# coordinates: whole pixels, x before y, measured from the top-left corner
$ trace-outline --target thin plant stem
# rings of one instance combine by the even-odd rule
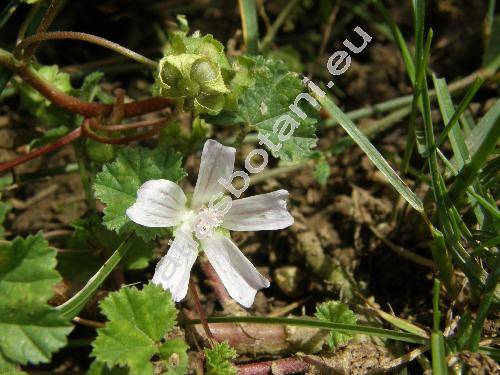
[[[308,75],[310,80],[314,75],[317,67],[320,63],[322,57],[326,49],[326,47],[330,38],[332,28],[337,16],[342,0],[338,0],[331,12],[328,19],[324,29],[321,42],[319,51],[316,60],[312,65]]]
[[[210,345],[212,348],[215,341],[216,341],[209,327],[206,316],[201,305],[196,287],[191,277],[189,280],[189,289],[194,301],[196,309],[205,332],[209,340]]]
[[[33,69],[14,58],[12,54],[0,48],[0,64],[17,74],[28,84],[38,91],[55,105],[61,108],[80,115],[86,118],[106,116],[112,112],[114,105],[84,101],[60,91],[49,82],[40,77]],[[124,117],[133,117],[152,112],[164,109],[174,104],[172,100],[162,97],[154,97],[147,99],[124,104]]]
[[[480,303],[475,322],[474,322],[470,336],[469,342],[469,346],[472,351],[477,351],[478,349],[484,322],[486,318],[491,305],[494,299],[495,295],[495,290],[498,285],[498,281],[500,278],[500,255],[496,253],[496,256],[494,268],[489,275],[486,281],[485,286],[485,291],[482,299]]]
[[[85,135],[90,138],[100,143],[120,145],[121,144],[125,144],[136,141],[144,140],[150,138],[159,132],[166,124],[164,123],[159,126],[154,127],[153,129],[142,133],[124,137],[119,138],[115,138],[107,137],[99,135],[92,130],[91,125],[94,119],[85,119],[82,125],[82,130]]]
[[[29,46],[48,40],[64,40],[66,39],[83,41],[101,46],[110,49],[131,59],[155,69],[158,67],[158,63],[148,58],[129,49],[109,40],[90,34],[81,32],[65,31],[56,31],[52,32],[42,32],[26,38],[21,41],[15,48],[13,53],[15,58],[26,61],[30,56],[28,55],[30,51]]]
[[[362,334],[396,340],[406,342],[420,344],[428,344],[428,339],[411,333],[360,325],[354,325],[338,323],[333,323],[314,319],[292,318],[267,317],[245,316],[235,316],[233,317],[208,317],[206,321],[210,324],[217,323],[243,323],[266,324],[281,325],[298,326],[333,330],[344,333],[355,334]],[[201,319],[191,319],[180,323],[183,325],[190,325],[201,324]]]
[[[106,325],[104,323],[79,317],[80,316],[76,316],[71,320],[75,323],[78,324],[92,328],[102,328]]]
[[[264,51],[274,39],[278,31],[285,21],[288,16],[292,10],[297,4],[300,0],[290,0],[285,6],[278,16],[265,36],[262,41],[261,48]]]
[[[7,162],[0,164],[0,173],[4,172],[17,166],[40,156],[56,150],[72,142],[77,139],[82,135],[82,131],[80,127],[79,127],[53,143],[39,148],[29,153],[17,158]]]

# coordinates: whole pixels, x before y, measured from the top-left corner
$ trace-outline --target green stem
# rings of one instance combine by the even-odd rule
[[[288,16],[292,10],[297,4],[300,0],[292,0],[287,3],[274,22],[269,30],[266,34],[262,41],[261,48],[264,51],[274,39],[278,31],[285,21]]]
[[[446,362],[445,346],[444,339],[442,332],[433,332],[431,335],[431,345],[432,361],[433,375],[444,375],[448,374]]]
[[[427,344],[430,342],[426,338],[410,333],[359,325],[354,325],[338,323],[334,323],[313,319],[291,318],[265,317],[243,316],[236,316],[234,317],[211,317],[207,318],[207,323],[243,323],[266,324],[298,326],[334,330],[345,333],[352,334],[363,334],[371,336],[375,336],[387,339],[392,339],[400,341],[418,344]],[[183,325],[190,325],[201,324],[200,319],[187,320],[182,322]]]
[[[71,319],[77,315],[83,308],[88,301],[101,285],[108,276],[115,268],[126,254],[134,237],[132,232],[130,233],[92,278],[87,283],[83,288],[70,299],[63,304],[57,307],[62,317],[69,319]]]
[[[370,106],[347,112],[345,113],[352,121],[371,116],[375,114],[382,113],[408,106],[413,102],[413,95],[408,95],[393,99]],[[466,88],[473,84],[476,79],[481,78],[487,80],[491,79],[494,82],[498,81],[498,78],[493,70],[488,69],[484,69],[473,73],[470,75],[450,84],[448,87],[450,93],[454,95],[459,93]],[[325,127],[328,128],[332,127],[338,124],[338,120],[331,118],[325,121]],[[430,99],[436,99],[436,90],[429,90],[428,93]]]
[[[478,350],[479,343],[484,322],[487,316],[489,310],[494,298],[495,294],[495,289],[497,285],[500,278],[500,255],[496,253],[496,258],[494,268],[489,275],[486,281],[485,290],[477,312],[477,316],[475,321],[473,325],[469,341],[469,345],[470,349],[474,352]]]
[[[482,167],[494,150],[500,137],[500,101],[497,101],[494,107],[480,120],[492,124],[487,126],[485,133],[475,151],[472,153],[470,162],[466,163],[462,169],[459,172],[455,180],[448,191],[449,196],[455,201],[458,201],[475,178],[479,173]]]

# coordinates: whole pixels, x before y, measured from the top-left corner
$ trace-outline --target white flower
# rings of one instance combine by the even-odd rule
[[[236,149],[222,145],[214,140],[207,140],[203,149],[199,174],[192,198],[188,200],[180,187],[172,181],[162,179],[146,181],[138,190],[136,202],[127,209],[127,216],[133,221],[146,227],[174,227],[174,239],[168,252],[158,263],[152,281],[170,291],[175,301],[181,301],[187,293],[190,271],[197,257],[199,248],[203,250],[231,297],[246,308],[252,305],[257,291],[270,285],[269,281],[262,276],[231,240],[227,230],[242,231],[273,230],[285,228],[293,224],[293,218],[286,209],[287,190],[282,190],[233,201],[227,196],[222,197],[224,188],[217,180],[229,178],[233,172]]]

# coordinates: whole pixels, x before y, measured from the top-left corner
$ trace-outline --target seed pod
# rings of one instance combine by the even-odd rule
[[[164,57],[160,60],[156,83],[156,91],[160,95],[176,99],[181,109],[186,110],[193,110],[196,114],[203,113],[216,114],[220,112],[224,106],[225,100],[225,95],[230,93],[226,83],[233,73],[224,53],[224,47],[210,35],[202,36],[197,32],[188,37],[186,33],[181,31],[170,34],[170,42],[164,52]]]

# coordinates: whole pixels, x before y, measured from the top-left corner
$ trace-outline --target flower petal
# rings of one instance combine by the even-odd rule
[[[269,287],[270,284],[268,280],[260,274],[252,264],[242,253],[234,243],[230,239],[219,233],[215,233],[212,237],[201,242],[203,248],[211,264],[220,278],[230,296],[243,306],[248,308],[252,305],[257,291],[260,289]]]
[[[170,291],[175,302],[182,300],[186,296],[189,282],[190,272],[198,254],[198,245],[193,239],[190,231],[178,229],[175,233],[175,238],[168,252],[157,264],[152,281],[155,284],[160,285],[166,290]]]
[[[169,227],[178,224],[186,202],[186,198],[182,190],[178,185],[171,181],[163,179],[157,180],[150,180],[144,183],[138,190],[136,202],[126,210],[126,215],[133,221],[138,224],[148,227]]]
[[[230,209],[224,218],[222,226],[227,229],[237,231],[277,230],[285,228],[293,224],[294,220],[286,208],[286,200],[289,193],[285,190],[279,190],[270,193],[258,195],[242,199],[234,200]]]
[[[194,191],[192,206],[195,210],[205,203],[207,203],[219,193],[223,191],[224,187],[217,181],[221,178],[228,179],[232,173],[234,168],[235,154],[235,148],[223,146],[223,145],[214,140],[206,140],[201,157],[201,162],[198,177]]]

